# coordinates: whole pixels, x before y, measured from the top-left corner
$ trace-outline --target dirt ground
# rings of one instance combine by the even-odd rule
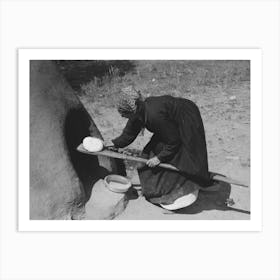
[[[97,125],[105,140],[113,139],[120,134],[126,122],[118,113],[114,105],[119,89],[128,85],[132,84],[146,96],[167,94],[187,98],[195,102],[199,107],[205,127],[209,165],[210,170],[250,184],[250,66],[248,61],[135,61],[121,74],[122,67],[111,66],[109,73],[100,78],[91,76],[87,81],[79,85],[72,78],[72,86],[78,90],[79,97]],[[219,192],[200,192],[198,200],[192,205],[173,214],[145,201],[141,194],[136,198],[131,199],[126,210],[117,219],[228,219],[250,219],[250,189],[234,185],[222,184]],[[146,130],[143,136],[139,136],[128,148],[142,149],[152,135]],[[137,173],[133,165],[127,163],[127,174],[133,181],[137,181]]]

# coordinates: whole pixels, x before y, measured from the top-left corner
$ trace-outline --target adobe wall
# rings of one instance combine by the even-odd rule
[[[99,158],[78,153],[75,148],[81,143],[83,138],[89,135],[102,137],[93,121],[77,97],[72,89],[58,71],[53,61],[31,61],[30,64],[30,219],[76,219],[83,211],[83,206],[90,197],[91,193],[91,189],[95,182],[117,167],[115,161],[104,158]],[[125,170],[118,170],[118,173],[123,173]]]

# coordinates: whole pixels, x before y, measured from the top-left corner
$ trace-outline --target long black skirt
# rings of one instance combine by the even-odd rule
[[[196,190],[199,185],[193,181],[188,178],[187,175],[174,171],[164,170],[158,167],[152,169],[144,167],[145,168],[138,169],[138,172],[142,189],[142,193],[147,200],[155,204],[171,204],[177,199],[183,196],[191,193]]]
[[[199,187],[207,187],[213,184],[208,171],[208,163],[207,152],[204,128],[200,114],[196,106],[192,106],[187,102],[182,102],[181,109],[176,117],[181,140],[182,144],[178,151],[168,163],[172,164],[180,170],[180,172],[167,170],[159,167],[151,168],[146,166],[138,169],[139,176],[143,194],[150,202],[158,204],[171,204],[178,198],[191,193]],[[151,158],[160,152],[164,145],[165,144],[159,141],[150,145],[152,148],[149,152],[149,154],[143,155],[147,158]],[[157,139],[156,134],[154,138]]]
[[[150,168],[146,166],[138,169],[139,178],[142,188],[142,193],[145,198],[152,203],[157,204],[171,204],[177,199],[185,195],[187,195],[195,191],[198,187],[205,186],[202,184],[197,182],[190,176],[183,172],[181,172],[164,169],[160,167]],[[152,152],[149,157],[150,158],[154,156]]]

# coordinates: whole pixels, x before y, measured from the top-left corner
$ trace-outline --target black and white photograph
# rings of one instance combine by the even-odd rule
[[[30,220],[218,220],[250,220],[250,94],[251,60],[123,60],[30,60]]]
[[[280,63],[280,0],[153,0],[149,1],[137,0],[56,0],[0,0],[0,225],[0,279],[11,280],[152,280],[238,280],[279,280],[280,236],[279,202],[280,194],[280,124]]]

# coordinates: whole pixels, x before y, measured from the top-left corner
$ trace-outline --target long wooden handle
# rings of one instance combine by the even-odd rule
[[[213,180],[218,181],[224,182],[226,183],[233,184],[248,188],[249,186],[243,182],[227,177],[210,171],[210,176]],[[143,158],[135,157],[127,155],[123,155],[121,158],[128,160],[144,163],[145,163],[149,160]],[[180,170],[174,166],[170,164],[165,163],[161,163],[157,166],[170,170],[180,172]]]
[[[93,155],[110,157],[117,158],[125,160],[129,160],[146,164],[148,160],[140,157],[137,157],[123,154],[108,150],[103,150],[99,152],[90,152],[85,149],[84,148],[82,144],[77,147],[78,151],[82,153]],[[210,175],[213,180],[227,183],[237,185],[248,188],[249,186],[245,183],[225,176],[209,171]],[[165,163],[161,163],[160,162],[159,167],[174,171],[180,172],[181,171],[174,166],[170,164]]]

